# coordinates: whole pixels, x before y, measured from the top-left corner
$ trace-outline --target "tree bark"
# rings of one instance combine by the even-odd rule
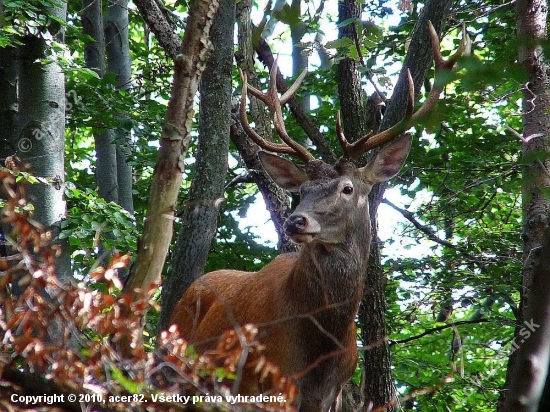
[[[520,344],[516,361],[512,371],[510,391],[506,397],[504,412],[525,412],[548,411],[539,405],[547,377],[550,357],[550,267],[545,260],[539,259],[538,263],[532,274],[532,282],[531,287],[527,294],[531,303],[525,314],[525,322],[520,330],[516,343]],[[546,257],[550,256],[550,229],[547,228],[542,240],[543,242],[540,248],[541,255]]]
[[[128,0],[109,0],[107,8],[107,13],[105,27],[106,52],[107,58],[108,71],[116,74],[117,88],[123,90],[129,90],[131,87],[131,59],[129,47],[129,40],[128,29],[129,25],[128,16]],[[116,177],[118,191],[117,195],[119,204],[130,213],[134,212],[132,193],[132,168],[128,161],[131,151],[131,138],[129,132],[125,133],[120,130],[114,131],[114,138],[116,149]],[[119,113],[119,118],[123,121],[124,115]]]
[[[231,106],[233,47],[233,34],[235,22],[235,0],[221,0],[219,9],[212,26],[211,37],[214,50],[207,64],[200,86],[199,138],[196,156],[195,173],[182,217],[182,226],[178,236],[170,266],[163,290],[161,311],[158,331],[165,330],[169,325],[171,312],[189,285],[203,273],[212,241],[217,229],[217,219],[223,198],[228,156]]]
[[[295,79],[303,70],[308,68],[308,56],[303,54],[302,55],[303,48],[299,46],[300,43],[307,30],[307,26],[303,23],[301,17],[296,23],[290,25],[292,46],[292,75]],[[291,0],[291,8],[296,15],[301,16],[301,0]],[[306,93],[303,100],[300,103],[303,109],[306,113],[310,113],[310,101],[309,94]]]
[[[38,36],[28,35],[23,38],[18,50],[19,65],[18,70],[18,87],[19,133],[17,145],[21,159],[31,164],[33,172],[41,181],[28,187],[28,199],[35,206],[34,218],[52,232],[53,240],[59,235],[61,221],[66,217],[66,205],[63,197],[64,181],[64,139],[65,117],[65,79],[63,71],[56,63],[42,64],[47,58],[47,48],[45,40]],[[61,248],[61,254],[56,261],[56,271],[59,279],[70,279],[72,276],[70,260],[70,249],[67,241],[54,240]],[[66,2],[48,11],[52,15],[64,20],[66,16]],[[56,34],[57,41],[63,41],[63,33],[61,29]]]
[[[355,141],[368,132],[367,127],[365,123],[366,111],[365,107],[366,99],[362,90],[361,76],[357,69],[360,63],[352,58],[346,56],[339,63],[337,69],[338,91],[342,121],[342,126],[349,141]],[[345,25],[340,25],[344,22],[351,19],[361,20],[362,12],[362,4],[354,0],[346,0],[338,2],[338,12],[339,38],[348,38],[352,40],[358,35],[355,22]]]
[[[17,102],[17,75],[16,52],[15,47],[5,47],[0,49],[0,159],[3,167],[6,157],[14,155],[17,153],[16,139],[18,107]]]
[[[18,151],[17,146],[17,118],[18,114],[17,93],[17,78],[16,47],[0,47],[0,166],[4,167],[7,157],[16,155]],[[1,224],[0,227],[0,256],[8,256],[9,251],[7,246],[6,237],[10,235],[11,227]],[[4,199],[4,194],[0,192],[0,197]]]
[[[160,45],[168,56],[173,60],[181,53],[182,45],[182,40],[175,31],[175,27],[166,17],[155,0],[135,0],[134,3],[137,7],[140,14]]]
[[[381,265],[380,246],[377,235],[376,226],[372,226],[372,238],[369,259],[370,264],[365,286],[364,298],[359,311],[363,344],[366,348],[364,355],[364,377],[365,381],[362,404],[376,407],[390,404],[396,396],[391,376],[391,363],[389,349],[386,343],[386,329],[385,318],[386,310],[383,285],[384,275]],[[351,141],[357,140],[368,132],[366,105],[366,100],[362,89],[361,76],[357,69],[359,62],[345,56],[338,64],[338,89],[343,125],[347,139]],[[361,5],[354,0],[346,0],[339,3],[339,23],[352,19],[361,20],[362,10]],[[355,39],[357,35],[355,22],[339,28],[339,38],[346,38]],[[371,221],[375,223],[377,207],[370,202]],[[345,409],[349,409],[348,405],[344,404]],[[390,405],[389,410],[395,410]]]
[[[82,21],[83,33],[91,37],[94,40],[87,42],[84,46],[84,54],[86,66],[97,73],[99,77],[103,77],[105,70],[105,37],[103,25],[103,20],[102,1],[98,0],[84,0],[82,4],[83,8],[82,15]],[[113,143],[114,137],[112,130],[108,130],[103,133],[94,133],[95,148],[96,154],[95,174],[98,187],[98,194],[107,201],[118,203],[119,199],[118,193],[116,147]]]
[[[549,257],[540,253],[540,249],[546,228],[549,224],[549,217],[550,203],[544,189],[550,187],[550,177],[548,173],[550,144],[550,100],[548,66],[544,59],[543,50],[539,43],[547,38],[547,22],[548,10],[547,1],[522,0],[517,2],[517,34],[520,46],[518,55],[520,64],[525,68],[529,77],[527,88],[523,90],[523,137],[529,141],[524,142],[522,149],[522,156],[525,161],[523,172],[522,196],[523,200],[523,238],[524,242],[523,279],[522,291],[527,291],[522,297],[521,311],[524,316],[529,310],[530,304],[528,292],[532,287],[534,273],[542,257]],[[531,136],[535,138],[527,139]]]
[[[550,204],[546,192],[550,185],[549,169],[550,133],[550,82],[547,63],[540,43],[547,40],[547,27],[548,5],[546,0],[519,0],[516,5],[517,11],[518,60],[525,70],[529,78],[523,91],[523,134],[524,140],[522,148],[523,165],[522,191],[523,227],[523,257],[522,286],[520,290],[520,315],[516,323],[514,342],[521,346],[519,351],[514,350],[510,355],[505,386],[499,401],[499,407],[505,406],[505,410],[524,411],[533,409],[540,396],[541,369],[519,377],[518,373],[526,372],[525,367],[542,367],[535,364],[544,361],[537,353],[532,353],[536,344],[534,336],[524,343],[520,332],[539,309],[531,299],[536,300],[539,293],[550,279],[538,278],[535,284],[537,269],[548,256],[541,249],[545,232],[549,226],[549,216]],[[543,375],[546,376],[548,365],[547,357]],[[524,405],[518,398],[524,394]],[[525,387],[528,383],[531,387],[529,391]],[[509,390],[511,399],[506,399]]]

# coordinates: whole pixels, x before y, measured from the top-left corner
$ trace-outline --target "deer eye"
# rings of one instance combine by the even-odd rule
[[[346,187],[345,185],[342,191],[343,193],[347,195],[351,195],[352,194],[354,189],[353,188],[352,186],[348,185]]]

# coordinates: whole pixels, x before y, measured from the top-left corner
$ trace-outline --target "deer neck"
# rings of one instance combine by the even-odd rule
[[[330,245],[317,244],[313,242],[304,246],[297,261],[289,280],[289,288],[293,295],[298,297],[297,301],[301,308],[302,313],[312,313],[318,321],[322,323],[324,327],[332,329],[338,325],[345,327],[354,320],[358,306],[362,296],[367,267],[370,242],[370,225],[363,220],[359,229],[355,229],[344,242]]]

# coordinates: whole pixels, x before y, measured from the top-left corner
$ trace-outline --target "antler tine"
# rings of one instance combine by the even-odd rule
[[[437,72],[439,68],[444,66],[445,61],[441,53],[440,43],[438,35],[431,21],[428,21],[428,34],[430,38],[433,53],[434,57],[434,64]]]
[[[443,57],[441,53],[440,41],[431,21],[428,21],[428,30],[434,56],[435,68],[437,72],[444,68],[452,70],[454,67],[459,57],[470,55],[472,45],[471,40],[467,32],[464,24],[462,25],[461,36],[461,40],[458,48],[455,53],[446,60]]]
[[[467,33],[464,24],[462,27],[462,37],[459,47],[455,53],[446,60],[442,56],[440,48],[440,43],[436,32],[430,20],[428,23],[431,41],[434,53],[435,69],[435,76],[443,70],[455,70],[456,61],[463,56],[468,56],[471,51],[471,41]],[[434,79],[433,85],[423,104],[411,117],[411,124],[416,122],[424,116],[435,106],[439,99],[440,94],[444,90],[445,84],[439,83]]]
[[[239,109],[239,113],[242,127],[250,138],[258,145],[266,150],[273,152],[291,155],[295,155],[295,151],[285,144],[279,144],[267,141],[258,134],[249,124],[246,109],[246,99],[249,87],[246,74],[240,71],[241,78],[243,82],[241,100]],[[257,97],[256,93],[258,90],[250,86],[251,94]],[[263,93],[260,93],[263,97]]]
[[[374,135],[370,133],[364,136],[356,142],[352,144],[347,143],[347,140],[338,137],[344,150],[344,157],[351,159],[357,159],[364,153],[372,149],[380,146],[403,133],[434,107],[439,99],[439,97],[444,88],[445,84],[437,84],[434,80],[434,84],[422,106],[415,112],[413,112],[414,102],[414,84],[409,70],[407,70],[407,74],[409,89],[406,115],[401,121],[392,127],[378,134]],[[464,24],[462,28],[462,38],[458,49],[452,56],[445,60],[441,54],[439,38],[431,22],[428,20],[428,30],[433,49],[436,75],[444,69],[454,70],[456,62],[460,57],[469,55],[471,50],[471,41],[467,33]]]
[[[350,147],[350,143],[347,140],[343,132],[341,125],[341,115],[340,110],[337,111],[336,126],[336,132],[338,140],[344,152],[345,153],[348,149]]]
[[[345,158],[352,160],[358,159],[363,154],[374,148],[378,147],[388,142],[406,131],[410,127],[413,114],[414,102],[414,83],[409,69],[407,69],[407,73],[408,89],[406,111],[404,118],[400,122],[380,133],[375,134],[371,131],[350,145],[344,137],[343,138],[345,142],[342,146]],[[342,141],[339,135],[339,139],[342,145]]]
[[[281,104],[286,104],[290,98],[294,95],[301,85],[306,76],[308,72],[307,67],[306,67],[298,77],[295,81],[281,97],[280,100]]]
[[[281,98],[278,97],[276,84],[277,70],[277,58],[275,60],[270,73],[268,91],[264,93],[248,85],[246,75],[241,72],[241,77],[243,81],[243,89],[240,108],[240,116],[243,127],[247,133],[258,145],[267,150],[279,153],[287,154],[298,158],[307,163],[315,157],[304,147],[292,139],[288,134],[284,125],[281,105],[288,101],[297,90],[304,78],[307,72],[305,71],[300,75],[296,81],[284,94]],[[279,137],[283,143],[275,143],[267,141],[257,134],[249,125],[246,113],[246,98],[248,90],[253,95],[265,103],[273,118],[274,127]]]

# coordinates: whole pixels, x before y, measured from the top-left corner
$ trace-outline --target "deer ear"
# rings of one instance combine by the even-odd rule
[[[374,184],[387,181],[397,174],[401,169],[410,151],[412,140],[412,135],[408,133],[403,136],[390,142],[382,148],[373,161],[363,168],[361,170],[364,180],[369,183],[374,185]]]
[[[260,151],[258,154],[260,160],[264,168],[275,183],[284,189],[294,192],[299,191],[301,184],[309,179],[305,172],[290,161],[264,151]]]

